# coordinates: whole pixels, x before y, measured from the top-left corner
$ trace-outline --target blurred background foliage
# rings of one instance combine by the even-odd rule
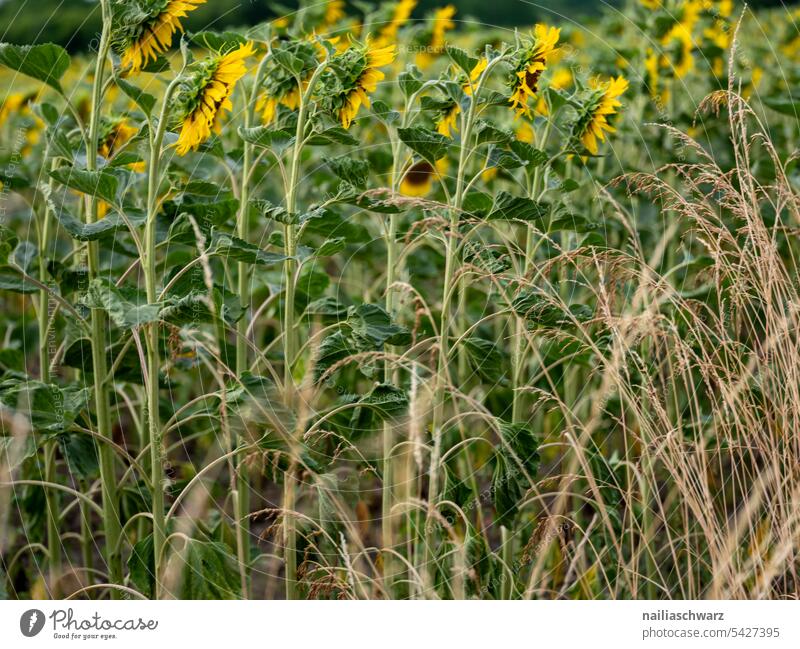
[[[90,47],[98,32],[100,20],[97,0],[0,0],[0,40],[16,43],[56,42],[73,51],[79,51]],[[472,18],[487,24],[523,26],[541,20],[553,20],[554,15],[562,16],[561,20],[577,20],[597,13],[605,6],[623,6],[626,0],[544,0],[537,2],[522,0],[451,0],[458,10],[461,20]],[[214,0],[193,13],[186,23],[190,30],[205,27],[220,29],[225,27],[256,24],[291,9],[298,3],[292,0],[277,2],[270,0]],[[449,3],[445,0],[421,0],[413,16],[421,17],[434,7]],[[750,0],[749,7],[785,4],[777,0]],[[87,5],[95,5],[95,12],[87,11]]]
[[[96,0],[0,0],[0,40],[14,43],[57,42],[72,51],[86,50],[97,36],[100,23],[99,6]],[[524,0],[451,0],[421,0],[413,16],[422,17],[432,8],[446,4],[455,4],[460,20],[476,19],[485,24],[523,26],[542,20],[554,20],[554,16],[561,16],[560,20],[579,20],[597,13],[605,6],[623,6],[626,0],[543,0],[539,2]],[[204,28],[220,29],[231,26],[252,25],[284,13],[297,5],[296,0],[284,0],[278,3],[271,0],[214,0],[193,13],[186,23],[189,30]],[[778,0],[749,0],[749,7],[789,5]],[[95,12],[87,11],[87,5],[95,5]]]

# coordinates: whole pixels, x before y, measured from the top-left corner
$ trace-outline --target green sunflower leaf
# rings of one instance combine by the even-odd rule
[[[61,92],[60,80],[69,68],[70,64],[70,58],[66,50],[58,45],[50,43],[38,45],[28,45],[20,46],[7,43],[0,43],[0,63],[16,71],[43,82]]]

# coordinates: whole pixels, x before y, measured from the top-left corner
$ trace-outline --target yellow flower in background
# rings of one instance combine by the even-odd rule
[[[395,43],[399,29],[407,23],[413,11],[417,4],[417,0],[401,0],[395,4],[390,20],[379,30],[376,40],[377,46],[384,47]]]
[[[648,9],[654,10],[658,9],[661,5],[661,0],[640,0],[641,5]]]
[[[0,125],[4,124],[12,114],[20,114],[27,113],[29,104],[35,99],[37,93],[15,93],[8,96],[0,107]]]
[[[435,167],[426,161],[422,160],[411,165],[407,170],[403,177],[400,187],[400,193],[406,196],[417,197],[427,195],[433,189],[433,182],[437,173]]]
[[[339,118],[344,128],[348,129],[359,111],[362,105],[370,106],[369,94],[375,92],[378,82],[384,79],[385,75],[379,68],[388,65],[394,61],[396,54],[395,45],[381,46],[371,43],[369,38],[360,52],[361,58],[361,71],[350,89],[346,91],[341,99],[342,104],[339,110]],[[342,56],[347,56],[351,50],[347,50]]]
[[[98,147],[98,153],[108,161],[118,152],[138,133],[138,129],[134,126],[130,125],[125,117],[118,117],[110,120],[105,124]],[[137,172],[143,172],[145,169],[145,163],[142,161],[130,164],[129,168]]]
[[[274,120],[277,114],[277,109],[280,104],[292,110],[297,110],[300,104],[301,94],[301,88],[296,86],[281,97],[265,95],[260,98],[256,106],[256,110],[260,112],[262,116],[262,120],[265,125],[271,124]],[[306,90],[304,85],[303,91]]]
[[[191,97],[182,117],[182,126],[177,145],[177,153],[182,156],[191,150],[195,150],[211,135],[212,129],[219,133],[221,126],[221,117],[224,110],[232,110],[233,106],[230,98],[238,81],[247,73],[245,59],[254,53],[252,42],[240,45],[237,49],[223,55],[217,55],[205,63],[199,70],[199,88],[194,88],[195,94]]]
[[[187,17],[189,12],[194,11],[207,0],[160,0],[147,12],[143,12],[139,6],[135,6],[123,9],[119,20],[119,24],[124,50],[121,60],[121,66],[134,73],[140,71],[151,60],[157,59],[158,55],[170,48],[175,31],[184,31],[180,19]]]
[[[519,141],[530,144],[535,144],[535,133],[529,121],[521,121],[516,130],[516,137]]]
[[[555,71],[550,80],[548,85],[555,90],[565,90],[573,83],[573,76],[571,70],[567,68],[560,68]],[[543,97],[539,97],[536,107],[536,111],[540,114],[546,116],[549,114],[549,108],[548,103]]]
[[[443,110],[439,119],[436,123],[436,131],[448,138],[452,138],[452,132],[458,132],[458,123],[457,119],[461,111],[460,105],[456,102],[452,101],[445,110]],[[473,88],[488,65],[488,61],[485,57],[481,57],[472,69],[468,80],[463,81],[462,86],[463,91],[469,96],[473,93]],[[462,79],[466,79],[465,75],[462,74]]]
[[[325,10],[323,21],[324,25],[329,27],[337,23],[346,16],[344,0],[328,0]]]
[[[615,132],[615,128],[610,124],[609,119],[616,114],[621,106],[619,98],[628,88],[628,81],[621,76],[603,82],[595,79],[590,82],[591,87],[595,91],[595,95],[586,113],[577,125],[577,135],[584,146],[591,154],[596,155],[598,151],[598,140],[602,142],[606,139],[605,134]]]
[[[433,62],[444,50],[446,43],[446,33],[455,28],[455,23],[452,19],[456,12],[456,7],[451,4],[436,10],[432,18],[432,23],[430,40],[416,56],[416,63],[420,68],[424,69],[430,66]]]
[[[516,63],[511,86],[510,108],[516,112],[517,117],[524,115],[530,116],[529,100],[536,97],[539,78],[546,68],[547,62],[556,50],[561,29],[538,24],[534,27],[533,40],[528,46],[521,51]]]
[[[459,103],[453,102],[449,108],[444,111],[441,117],[436,124],[436,131],[445,137],[452,138],[452,132],[458,132],[457,122],[458,116],[461,113]]]

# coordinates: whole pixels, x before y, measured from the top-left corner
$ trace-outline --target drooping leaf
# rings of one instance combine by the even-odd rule
[[[99,474],[99,459],[97,446],[94,438],[82,433],[72,433],[58,436],[59,446],[71,473],[79,478],[88,480],[96,478]]]
[[[238,130],[239,135],[244,141],[259,147],[273,150],[279,153],[281,153],[291,146],[294,140],[294,135],[287,131],[266,126],[259,126],[250,128],[240,127]]]
[[[63,387],[17,376],[11,376],[0,382],[0,405],[24,416],[28,419],[34,432],[45,433],[61,433],[67,431],[72,426],[82,410],[87,406],[89,399],[89,390],[74,384]]]
[[[65,186],[80,192],[100,199],[110,204],[116,204],[119,179],[114,175],[105,171],[93,171],[65,166],[49,171],[50,176],[58,182]]]
[[[505,191],[500,191],[497,195],[490,211],[485,217],[490,220],[512,220],[535,221],[544,219],[549,213],[549,206],[540,202],[525,197],[515,196]]]
[[[90,283],[86,294],[82,301],[87,307],[105,310],[113,322],[122,329],[127,329],[154,322],[159,319],[160,304],[148,304],[142,294],[138,290],[127,288],[121,289],[105,278],[95,278]]]
[[[567,311],[554,299],[536,290],[525,290],[512,301],[512,308],[517,314],[530,322],[539,326],[560,328],[574,325],[576,321],[580,323],[587,322],[593,318],[593,310],[587,305],[575,304],[569,306]]]
[[[447,54],[450,58],[462,71],[469,76],[478,62],[477,58],[472,56],[462,49],[448,44],[445,48]]]
[[[408,397],[405,391],[391,384],[381,383],[374,386],[372,390],[367,394],[358,398],[357,403],[358,407],[354,409],[351,419],[350,426],[353,431],[357,433],[366,431],[371,429],[378,423],[398,418],[407,412],[408,406]]]
[[[355,146],[359,144],[359,140],[354,137],[349,131],[340,126],[335,126],[314,134],[309,137],[306,142],[308,145],[317,146],[340,144],[348,146]]]
[[[222,232],[216,228],[212,228],[211,235],[211,242],[207,252],[211,256],[217,256],[228,260],[260,265],[274,265],[285,261],[287,257],[281,254],[264,251],[256,245],[229,234]]]
[[[179,598],[190,600],[209,600],[238,599],[242,593],[236,558],[230,552],[224,543],[187,538],[185,547],[172,555],[170,562],[178,562],[181,572]]]
[[[43,82],[57,90],[61,91],[60,80],[69,68],[70,64],[70,58],[66,50],[60,46],[51,43],[36,45],[26,45],[20,46],[7,43],[0,43],[0,64],[4,65],[23,74]]]
[[[120,77],[115,77],[114,80],[119,89],[132,100],[141,108],[145,115],[150,115],[155,107],[156,101],[155,97],[144,91],[137,86]]]
[[[498,424],[501,442],[494,454],[494,472],[492,482],[492,489],[497,523],[511,528],[522,499],[531,486],[531,482],[537,474],[540,458],[539,453],[540,439],[524,424],[502,422]]]
[[[463,343],[473,370],[484,380],[493,385],[501,381],[505,374],[506,361],[502,349],[492,341],[473,336],[465,339]]]
[[[398,128],[398,134],[402,141],[411,149],[430,164],[435,165],[437,160],[445,156],[448,148],[451,142],[448,138],[435,131],[421,127]]]
[[[367,161],[345,155],[334,158],[323,156],[323,160],[335,175],[341,179],[360,189],[365,189],[367,184],[367,180],[369,173],[369,165]]]
[[[362,304],[355,307],[350,307],[346,323],[351,335],[360,349],[380,349],[384,344],[397,345],[409,344],[411,337],[410,332],[405,328],[393,322],[390,315],[383,307],[373,304]]]

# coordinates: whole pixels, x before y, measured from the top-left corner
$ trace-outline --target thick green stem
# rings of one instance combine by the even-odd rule
[[[249,598],[249,578],[250,546],[249,529],[250,487],[246,466],[242,458],[237,456],[235,486],[233,497],[237,536],[237,553],[240,569],[242,597]],[[249,240],[249,215],[250,179],[254,156],[254,144],[244,141],[243,146],[243,159],[240,198],[240,209],[237,222],[237,235],[244,241]],[[241,318],[237,324],[236,351],[236,370],[238,377],[248,369],[247,336],[248,318]],[[264,56],[258,68],[244,114],[244,126],[249,129],[254,122],[256,101],[268,56]],[[239,262],[237,272],[238,292],[242,309],[246,312],[250,309],[250,264]]]
[[[100,469],[106,553],[110,583],[122,584],[122,568],[119,547],[121,524],[119,513],[113,449],[110,444],[101,444],[99,448]],[[107,372],[106,347],[106,329],[107,323],[105,313],[99,309],[91,309],[91,342],[94,389],[98,434],[107,439],[112,440],[109,393],[105,383]],[[106,60],[110,49],[111,16],[108,0],[102,0],[103,25],[94,78],[87,150],[87,169],[92,172],[96,170],[99,125]],[[99,245],[96,240],[87,243],[89,277],[90,281],[100,276]],[[88,196],[87,220],[93,223],[97,218],[97,200],[95,196]],[[112,599],[119,599],[121,590],[110,589]]]
[[[165,528],[164,491],[163,443],[159,412],[159,382],[160,364],[159,341],[159,322],[152,322],[146,326],[145,336],[147,361],[146,404],[148,440],[150,451],[150,466],[152,491],[151,510],[153,521],[154,573],[154,598],[160,599],[162,595],[161,569],[164,556],[166,532]],[[148,304],[158,302],[156,266],[156,220],[158,209],[158,191],[160,179],[160,166],[161,150],[165,133],[170,100],[177,83],[173,81],[167,88],[156,130],[150,141],[150,162],[148,180],[147,215],[144,242],[144,264],[143,268]]]
[[[287,223],[284,230],[284,244],[286,259],[284,266],[284,379],[285,402],[288,408],[292,409],[296,406],[293,366],[297,349],[295,326],[295,284],[298,265],[296,260],[297,234],[295,224]],[[297,499],[296,491],[299,480],[295,449],[291,449],[290,466],[284,477],[284,542],[286,582],[286,598],[291,600],[299,597],[297,578],[297,534],[294,510]],[[286,208],[290,216],[296,214],[300,164],[306,132],[306,122],[310,100],[318,79],[327,65],[327,60],[318,66],[301,96],[287,191]],[[302,89],[302,81],[297,79],[298,87]]]

